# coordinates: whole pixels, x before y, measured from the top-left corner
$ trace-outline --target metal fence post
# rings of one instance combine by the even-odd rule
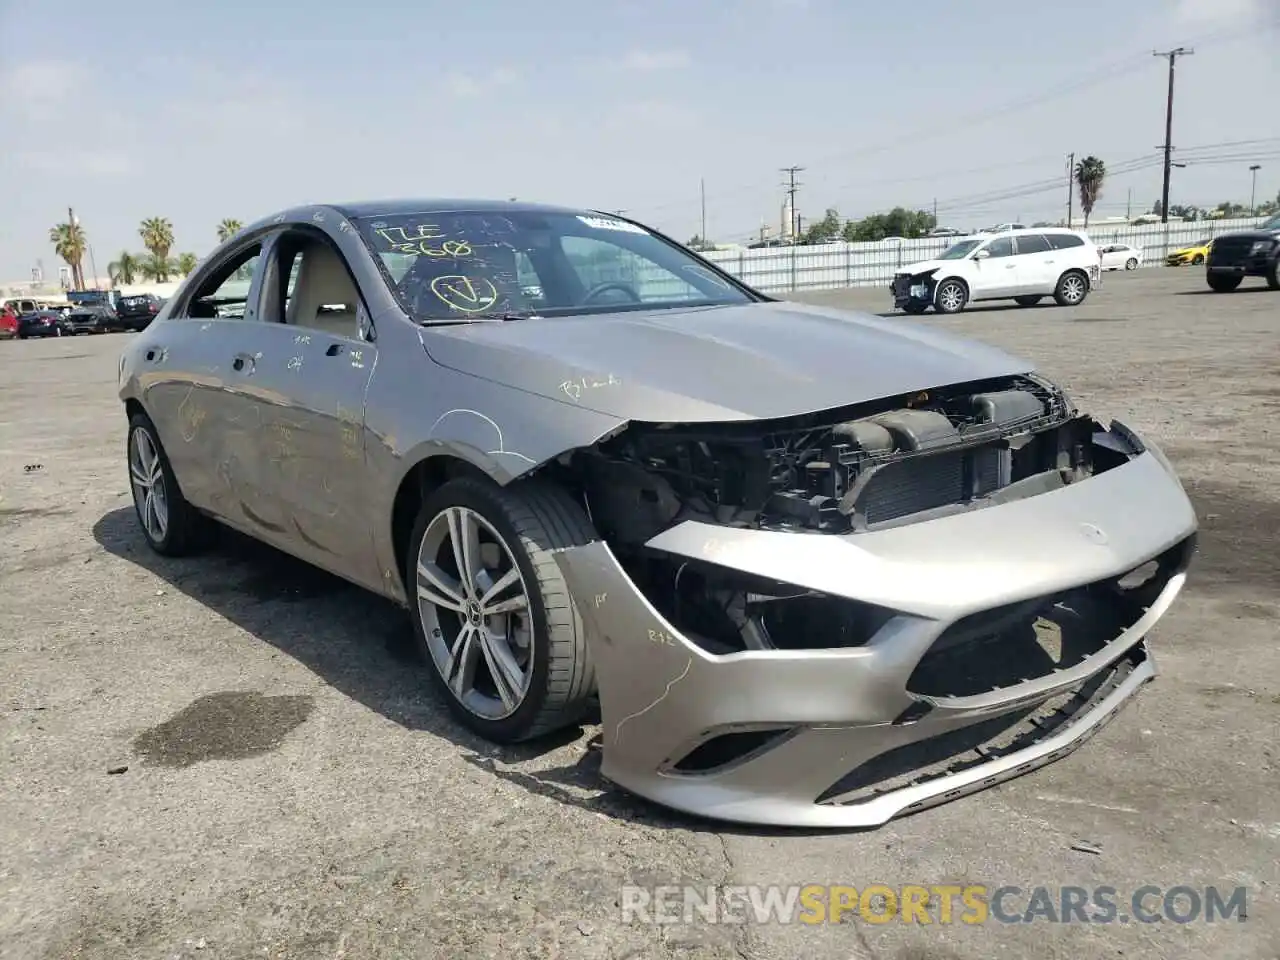
[[[845,244],[846,287],[853,287],[852,252],[852,245],[847,242]]]

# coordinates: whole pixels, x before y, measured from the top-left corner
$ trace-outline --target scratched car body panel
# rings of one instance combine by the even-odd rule
[[[771,300],[645,226],[597,212],[484,201],[399,202],[298,208],[262,220],[229,239],[194,273],[120,359],[120,395],[128,410],[131,483],[145,537],[161,553],[184,552],[212,518],[406,605],[438,691],[461,722],[498,742],[524,740],[577,721],[599,700],[605,776],[633,792],[682,810],[742,822],[838,827],[878,824],[1026,772],[1069,753],[1104,725],[1156,672],[1145,638],[1184,585],[1198,522],[1163,453],[1121,423],[1097,423],[1023,360],[919,325]]]

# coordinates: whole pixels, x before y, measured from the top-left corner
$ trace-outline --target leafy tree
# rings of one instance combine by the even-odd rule
[[[703,238],[696,234],[687,242],[686,246],[690,249],[696,251],[701,251],[706,248],[707,244]]]
[[[149,269],[144,272],[158,282],[165,282],[173,268],[169,255],[174,242],[174,234],[172,224],[166,217],[152,217],[141,221],[139,233],[144,245],[151,255],[148,261]]]
[[[82,264],[83,259],[88,247],[87,238],[82,226],[76,222],[58,224],[50,229],[49,238],[58,256],[66,262],[72,270],[73,282],[76,289],[84,289],[85,285]]]
[[[1219,204],[1215,210],[1221,214],[1223,218],[1231,218],[1247,216],[1247,208],[1241,204],[1226,201]]]
[[[1087,156],[1077,163],[1074,173],[1074,178],[1078,188],[1081,207],[1084,214],[1084,227],[1088,226],[1089,218],[1101,193],[1107,170],[1103,161],[1093,156]]]
[[[178,264],[173,258],[162,257],[154,252],[142,257],[137,268],[141,274],[148,279],[160,283],[167,282],[169,276],[178,272]]]
[[[224,242],[243,228],[243,224],[239,220],[231,218],[227,218],[218,223],[217,232],[219,243]]]
[[[199,259],[195,253],[187,252],[179,255],[176,261],[177,272],[184,276],[186,276],[193,272],[198,264]]]
[[[806,244],[819,244],[831,242],[840,238],[842,229],[839,214],[834,208],[828,208],[825,212],[823,218],[812,224],[803,232],[799,242]]]
[[[132,285],[140,272],[140,262],[138,257],[127,251],[121,251],[116,260],[109,264],[108,270],[110,278],[113,284]]]
[[[919,210],[911,211],[901,207],[896,207],[887,213],[871,215],[859,221],[848,221],[842,232],[843,239],[850,242],[870,242],[882,240],[888,237],[918,238],[927,234],[936,227],[936,219],[928,212]]]

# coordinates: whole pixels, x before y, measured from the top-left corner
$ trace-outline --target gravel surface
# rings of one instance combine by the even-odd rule
[[[1066,386],[1082,407],[1125,420],[1160,442],[1182,473],[1202,521],[1201,551],[1188,587],[1152,640],[1162,676],[1107,729],[1071,757],[1000,787],[865,833],[819,834],[733,829],[674,816],[601,783],[589,727],[520,751],[494,749],[461,731],[430,696],[403,617],[386,602],[237,536],[202,558],[167,562],[146,551],[127,492],[122,409],[115,396],[116,361],[126,335],[0,344],[0,956],[7,958],[667,958],[931,958],[1280,958],[1280,655],[1275,636],[1280,603],[1280,432],[1280,295],[1250,286],[1231,296],[1205,294],[1201,271],[1154,270],[1108,277],[1081,308],[974,308],[955,318],[923,320],[1027,354]],[[837,924],[803,925],[623,924],[618,907],[623,883],[867,884],[1112,885],[1125,897],[1139,886],[1248,887],[1248,922],[1126,924]],[[862,289],[805,295],[807,301],[885,311],[887,291]]]

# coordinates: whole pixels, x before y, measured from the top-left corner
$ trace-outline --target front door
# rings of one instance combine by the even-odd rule
[[[970,284],[972,300],[993,299],[1013,296],[1019,292],[1018,263],[1011,237],[1001,237],[991,241],[984,249],[988,256],[973,260],[972,278]]]
[[[267,522],[275,540],[290,553],[375,589],[381,583],[372,549],[372,524],[365,470],[364,421],[366,391],[376,363],[376,346],[364,337],[358,318],[364,306],[341,254],[319,238],[285,232],[273,242],[263,283],[262,320],[255,345],[251,377],[256,387],[250,395],[256,424],[257,452]]]

